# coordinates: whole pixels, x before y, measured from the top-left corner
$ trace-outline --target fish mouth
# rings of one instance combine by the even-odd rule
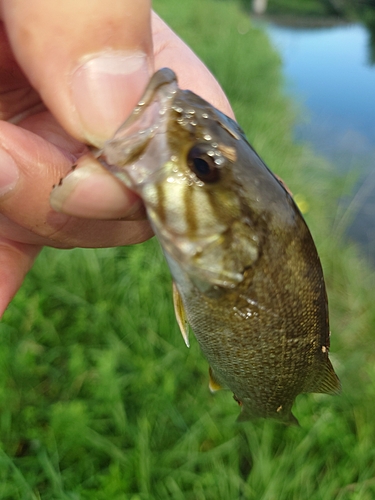
[[[105,168],[118,178],[129,188],[139,193],[143,184],[147,181],[157,180],[161,167],[168,161],[170,156],[166,142],[166,134],[168,114],[175,96],[179,89],[176,75],[170,68],[163,68],[155,73],[150,80],[142,97],[127,120],[122,124],[113,137],[105,143],[99,158]],[[157,140],[151,140],[157,135]],[[158,160],[156,166],[154,158]],[[150,156],[154,160],[150,162]]]

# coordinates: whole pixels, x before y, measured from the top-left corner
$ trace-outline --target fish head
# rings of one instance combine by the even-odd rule
[[[178,264],[178,268],[188,275],[200,288],[221,287],[232,288],[242,281],[244,271],[258,259],[260,239],[258,220],[263,209],[272,204],[272,189],[281,189],[276,180],[264,199],[262,186],[263,164],[246,140],[242,131],[236,123],[191,91],[179,89],[173,70],[165,68],[154,74],[141,100],[129,118],[103,148],[102,159],[109,170],[130,188],[140,195],[146,207],[149,219],[168,259]],[[253,159],[252,171],[246,168],[250,148]]]

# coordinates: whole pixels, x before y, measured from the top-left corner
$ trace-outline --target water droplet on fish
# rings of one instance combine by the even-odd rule
[[[221,166],[225,163],[225,159],[222,157],[218,157],[220,158],[216,158],[214,161],[217,166]]]

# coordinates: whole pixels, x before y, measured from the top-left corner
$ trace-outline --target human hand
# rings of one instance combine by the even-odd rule
[[[60,2],[45,0],[0,0],[0,120],[0,177],[0,316],[18,289],[42,246],[47,245],[61,248],[114,246],[137,243],[153,235],[138,198],[103,170],[96,171],[89,159],[84,160],[84,166],[70,177],[71,191],[57,202],[60,213],[53,211],[48,203],[52,185],[68,173],[73,163],[87,151],[86,143],[99,147],[110,137],[132,110],[154,70],[168,65],[177,73],[181,88],[190,88],[227,114],[231,115],[231,109],[220,87],[204,65],[178,37],[151,10],[149,0],[108,0],[67,0]]]

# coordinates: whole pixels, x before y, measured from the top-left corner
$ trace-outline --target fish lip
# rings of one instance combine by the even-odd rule
[[[113,138],[106,142],[106,144],[117,144],[118,141],[122,141],[127,138],[132,125],[139,122],[140,118],[145,114],[155,99],[160,103],[159,115],[163,116],[167,110],[171,108],[171,103],[169,102],[174,96],[178,90],[178,86],[176,74],[170,68],[163,68],[155,73],[150,80],[141,99],[140,99],[130,115],[114,134]],[[138,130],[137,135],[146,133],[153,135],[155,130],[159,127],[157,123],[147,128]],[[109,148],[103,147],[104,152]]]
[[[173,100],[179,89],[176,75],[170,68],[162,68],[153,75],[146,88],[143,95],[125,122],[121,125],[112,138],[105,142],[99,158],[104,167],[117,177],[128,187],[139,193],[145,181],[154,181],[164,163],[169,160],[169,154],[165,142],[166,129],[168,113],[172,107]],[[158,158],[159,168],[147,166],[146,162],[142,162],[142,153],[154,142],[157,149],[156,156]],[[150,141],[160,133],[160,138],[156,141]]]

